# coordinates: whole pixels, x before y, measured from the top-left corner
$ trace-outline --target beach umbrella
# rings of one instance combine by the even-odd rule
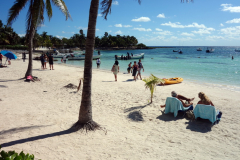
[[[11,59],[17,59],[17,57],[13,52],[6,50],[2,50],[0,53],[4,56]]]

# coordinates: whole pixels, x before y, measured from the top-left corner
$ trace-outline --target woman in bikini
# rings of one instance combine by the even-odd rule
[[[134,63],[132,67],[133,71],[132,76],[134,76],[134,80],[136,81],[136,74],[138,70],[138,64],[137,66],[136,61],[134,61]]]

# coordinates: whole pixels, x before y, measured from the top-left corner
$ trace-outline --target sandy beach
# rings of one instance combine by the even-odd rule
[[[92,92],[93,120],[106,129],[107,133],[101,130],[94,132],[79,132],[67,133],[66,130],[70,128],[77,120],[80,106],[82,91],[76,92],[76,89],[68,89],[63,87],[71,83],[78,86],[79,79],[83,77],[83,67],[68,66],[64,64],[54,64],[54,70],[49,70],[49,65],[47,70],[41,70],[40,61],[33,61],[33,75],[38,77],[41,81],[31,82],[24,82],[22,78],[27,70],[28,60],[24,63],[21,58],[17,60],[12,60],[12,64],[5,68],[0,68],[0,107],[1,111],[0,122],[0,144],[4,144],[2,149],[6,151],[15,150],[19,152],[23,151],[35,155],[36,159],[49,160],[57,159],[62,160],[97,159],[208,159],[240,159],[240,120],[240,93],[211,85],[207,85],[184,81],[180,84],[175,85],[157,86],[154,94],[153,103],[149,105],[150,95],[150,91],[145,89],[143,81],[139,80],[135,82],[129,74],[118,73],[118,82],[114,82],[114,77],[109,68],[109,71],[93,69]],[[196,97],[193,102],[195,107],[199,99],[197,94],[201,91],[207,94],[217,108],[223,112],[222,119],[219,124],[213,126],[208,120],[191,121],[181,114],[176,118],[171,114],[163,114],[160,105],[164,104],[166,99],[173,90],[180,94],[190,98]]]

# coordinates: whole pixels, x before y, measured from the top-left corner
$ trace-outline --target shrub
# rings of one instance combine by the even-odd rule
[[[11,151],[5,152],[3,149],[0,153],[0,160],[34,160],[34,155],[24,154],[23,151],[19,154],[14,151]],[[1,147],[0,145],[0,149],[1,151]]]

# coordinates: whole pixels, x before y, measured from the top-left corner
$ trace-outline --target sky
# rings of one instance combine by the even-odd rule
[[[115,0],[112,5],[111,11],[106,20],[101,16],[101,6],[99,6],[99,12],[98,12],[96,36],[102,37],[106,31],[113,36],[118,35],[127,35],[136,37],[139,43],[143,43],[149,46],[240,46],[240,0],[196,0],[192,3],[181,3],[181,0],[142,0],[140,5],[137,0]],[[45,14],[44,23],[38,31],[40,35],[44,30],[49,35],[56,36],[60,38],[64,37],[69,38],[83,29],[85,36],[87,33],[88,20],[89,16],[90,0],[64,0],[73,19],[66,20],[63,14],[57,7],[53,5],[53,15],[50,21]],[[17,19],[12,25],[15,32],[24,37],[26,28],[25,23],[28,5],[20,12],[20,13]],[[6,24],[8,16],[8,11],[16,0],[0,0],[0,19]]]

